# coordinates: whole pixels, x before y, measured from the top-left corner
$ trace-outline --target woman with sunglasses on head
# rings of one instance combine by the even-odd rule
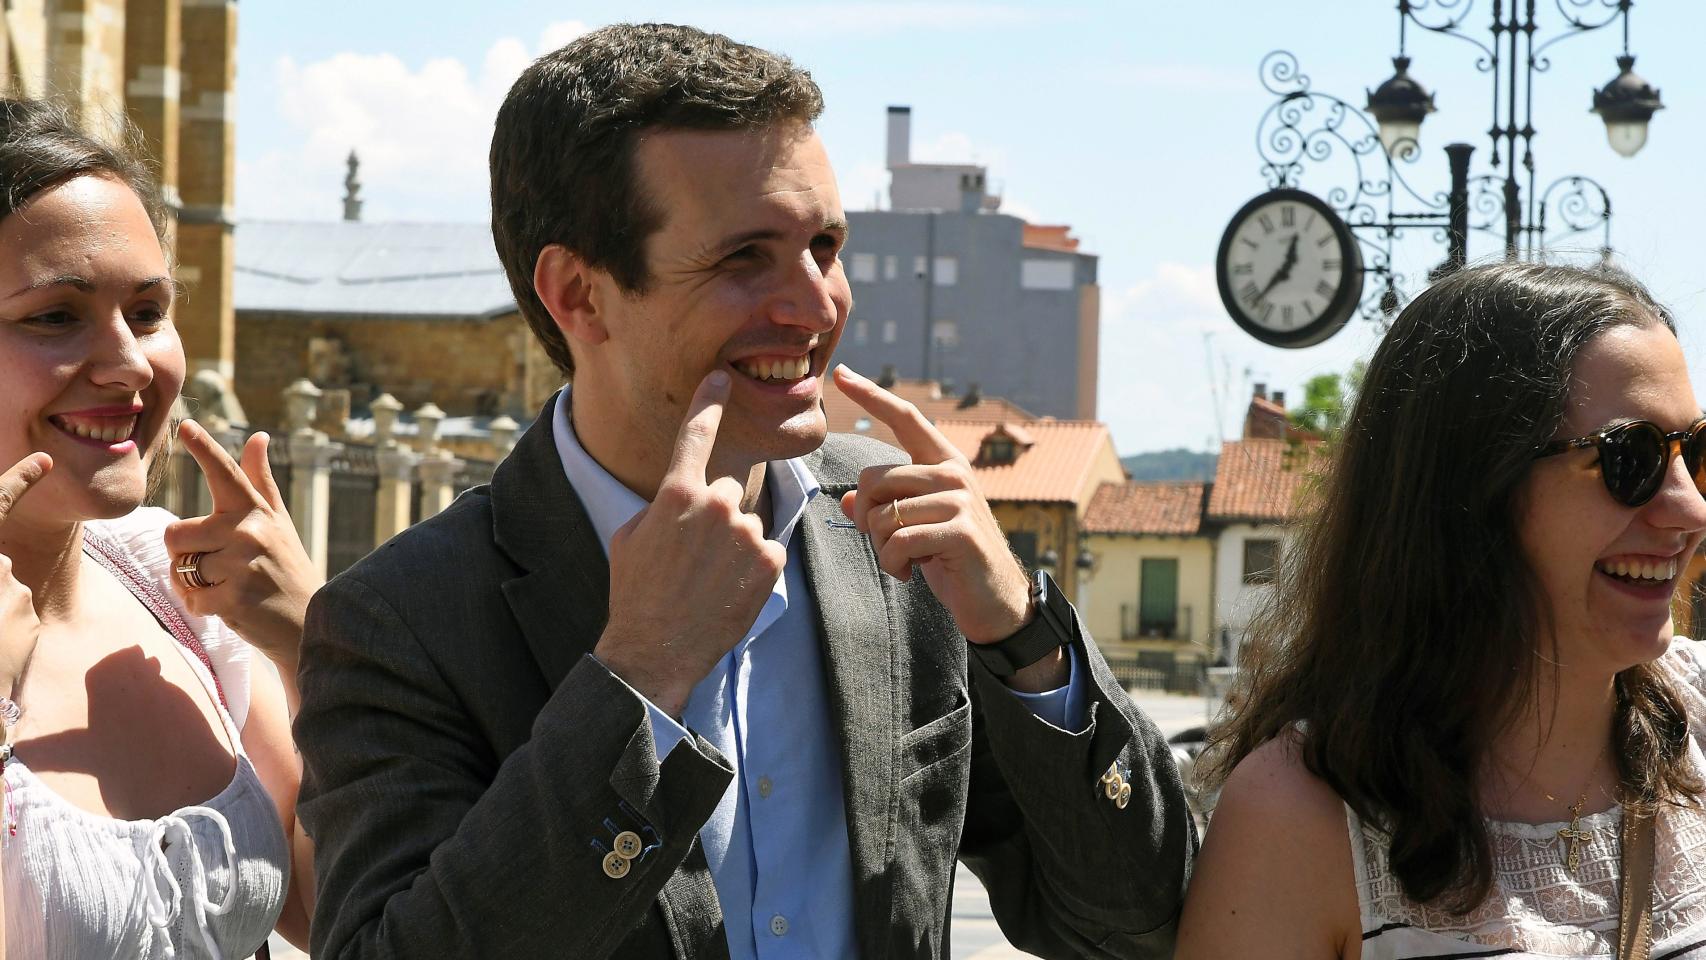
[[[1319,518],[1297,535],[1280,585],[1246,642],[1244,703],[1217,731],[1212,778],[1224,785],[1186,901],[1177,955],[1186,960],[1217,958],[1620,957],[1706,958],[1706,760],[1706,651],[1672,634],[1669,605],[1706,528],[1702,483],[1702,416],[1669,315],[1637,282],[1614,270],[1511,264],[1464,270],[1428,288],[1397,317],[1376,353],[1320,489]]]
[[[317,581],[267,469],[265,435],[252,437],[238,465],[198,425],[185,421],[177,434],[201,465],[214,497],[211,516],[182,521],[143,505],[151,465],[162,459],[187,360],[171,318],[175,291],[163,246],[163,208],[140,160],[81,131],[54,105],[0,99],[0,721],[5,727],[3,820],[0,824],[1,953],[27,958],[240,958],[259,951],[275,927],[296,943],[306,940],[311,885],[309,848],[293,817],[300,769],[288,729],[302,617]]]

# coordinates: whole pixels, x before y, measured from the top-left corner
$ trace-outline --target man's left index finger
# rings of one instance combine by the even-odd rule
[[[866,411],[891,429],[903,448],[915,464],[933,464],[942,463],[960,456],[960,452],[916,407],[841,363],[836,369],[837,383],[846,395]]]

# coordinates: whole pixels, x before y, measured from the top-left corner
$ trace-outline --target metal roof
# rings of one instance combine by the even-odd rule
[[[516,311],[515,301],[495,251],[489,226],[477,223],[372,223],[348,221],[243,221],[235,227],[234,299],[236,310],[358,315],[463,318],[487,318]]]

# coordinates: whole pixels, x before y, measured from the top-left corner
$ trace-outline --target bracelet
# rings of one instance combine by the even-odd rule
[[[13,746],[16,726],[21,718],[21,707],[9,697],[0,697],[0,724],[4,730],[3,742],[0,742],[0,767],[10,760],[15,752]],[[17,822],[8,784],[0,775],[0,814],[6,829],[0,833],[0,847],[9,839],[16,836]]]

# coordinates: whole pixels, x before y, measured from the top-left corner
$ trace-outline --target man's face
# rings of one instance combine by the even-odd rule
[[[643,245],[651,283],[642,295],[621,294],[607,275],[597,277],[606,340],[577,353],[576,383],[622,403],[597,405],[607,415],[622,417],[633,441],[668,452],[699,382],[713,369],[728,371],[732,386],[719,431],[714,465],[736,470],[760,462],[804,455],[820,445],[827,431],[820,404],[823,378],[851,307],[851,294],[838,257],[846,235],[845,220],[831,166],[821,142],[807,124],[791,123],[744,132],[668,130],[645,133],[634,155],[639,188],[662,215],[662,225]]]

